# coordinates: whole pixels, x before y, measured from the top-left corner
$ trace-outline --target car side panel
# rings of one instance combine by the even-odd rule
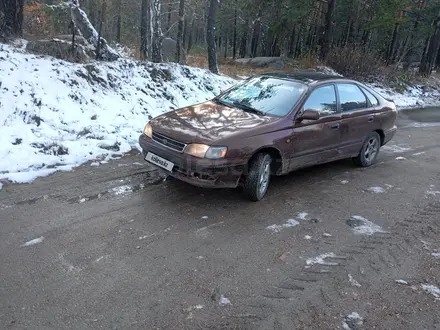
[[[377,118],[378,109],[373,108],[365,109],[344,112],[341,115],[341,138],[340,153],[348,157],[353,156],[358,154],[361,148],[365,138],[368,134],[380,128],[380,118]]]
[[[332,161],[339,158],[338,148],[340,143],[340,131],[341,117],[338,112],[337,114],[327,116],[315,121],[304,120],[302,123],[295,123],[294,131],[291,140],[291,147],[289,151],[290,160],[289,171],[292,171],[301,168],[318,164]]]

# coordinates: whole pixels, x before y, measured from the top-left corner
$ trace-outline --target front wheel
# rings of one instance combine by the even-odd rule
[[[372,132],[367,136],[359,154],[357,157],[353,158],[354,163],[359,166],[363,167],[367,167],[373,165],[376,160],[379,153],[380,148],[381,144],[381,140],[379,134],[376,132]]]
[[[271,167],[272,159],[270,155],[265,153],[260,153],[255,156],[249,163],[249,172],[246,177],[243,188],[244,192],[250,200],[255,201],[260,201],[265,195],[267,191],[269,185],[271,173]]]

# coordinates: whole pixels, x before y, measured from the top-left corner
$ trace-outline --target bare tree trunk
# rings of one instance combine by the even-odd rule
[[[118,0],[117,7],[118,12],[117,15],[116,34],[116,39],[117,43],[120,43],[121,41],[121,35],[122,21],[121,17],[122,5],[122,0]]]
[[[236,59],[237,45],[237,14],[238,0],[235,0],[234,20],[234,24],[233,41],[233,59]]]
[[[193,41],[193,36],[195,23],[195,19],[193,16],[191,26],[188,38],[187,51],[187,53],[189,53],[192,47]]]
[[[219,4],[219,0],[210,0],[210,4],[208,12],[207,25],[207,36],[208,52],[208,56],[209,70],[217,75],[219,73],[217,63],[216,45],[215,38],[215,26],[217,11]]]
[[[184,14],[185,4],[185,0],[180,0],[179,7],[179,16],[178,29],[177,38],[176,53],[177,51],[176,57],[176,61],[177,63],[181,63],[181,54],[184,46],[183,45],[183,37],[184,21],[185,19]]]
[[[321,50],[321,59],[325,60],[327,57],[330,50],[332,38],[333,36],[333,16],[336,3],[336,0],[328,0],[327,3],[327,11],[325,19],[325,23],[324,34]]]
[[[429,40],[427,50],[424,56],[420,65],[419,72],[426,75],[432,74],[431,73],[436,60],[439,49],[440,43],[440,13],[439,11],[437,18],[434,22],[435,31]]]
[[[160,0],[151,0],[151,18],[153,27],[152,28],[152,61],[156,63],[163,62],[163,48],[162,46],[163,36],[161,28],[161,19],[160,21],[161,7]]]
[[[100,51],[100,58],[104,60],[111,61],[117,60],[120,56],[115,50],[108,46],[107,42],[104,38],[100,38],[98,33],[94,27],[90,22],[85,12],[79,7],[78,0],[70,0],[69,2],[70,6],[72,19],[84,38],[93,45],[97,48],[99,43]]]
[[[167,25],[166,30],[169,34],[171,27],[171,20],[172,16],[173,4],[171,1],[168,5]]]
[[[261,16],[262,14],[261,10],[260,10],[254,23],[253,30],[251,46],[251,57],[255,57],[257,56],[257,52],[259,40],[261,29]]]
[[[101,43],[102,29],[105,18],[106,12],[106,2],[107,1],[103,0],[102,5],[102,6],[99,17],[99,25],[98,38],[98,42],[96,48],[96,60],[100,60],[101,58]]]
[[[397,34],[399,29],[399,23],[396,23],[394,27],[394,28],[391,41],[388,50],[386,58],[386,63],[387,65],[391,63],[397,38]]]
[[[141,9],[141,27],[140,32],[141,36],[140,51],[141,59],[145,60],[151,57],[151,31],[150,26],[151,28],[150,13],[150,0],[142,0]]]
[[[228,50],[228,41],[229,43],[228,37],[229,29],[226,29],[226,31],[224,43],[224,56],[225,60],[227,58]]]
[[[6,37],[11,36],[22,36],[23,10],[24,0],[0,0],[0,36]]]

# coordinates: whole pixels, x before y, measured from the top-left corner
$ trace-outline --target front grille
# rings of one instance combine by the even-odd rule
[[[169,148],[179,152],[183,152],[186,146],[186,144],[163,135],[155,132],[153,132],[152,135],[152,139],[156,142]]]

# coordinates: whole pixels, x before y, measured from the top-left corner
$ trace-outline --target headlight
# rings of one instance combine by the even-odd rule
[[[152,128],[150,124],[149,123],[145,126],[144,130],[144,134],[149,137],[151,138],[152,136]]]
[[[203,144],[190,144],[185,148],[185,153],[196,157],[201,158],[216,159],[225,158],[227,151],[227,147],[211,147],[207,145]]]
[[[227,147],[210,147],[206,153],[205,156],[205,158],[212,159],[218,159],[225,158],[227,151]]]

